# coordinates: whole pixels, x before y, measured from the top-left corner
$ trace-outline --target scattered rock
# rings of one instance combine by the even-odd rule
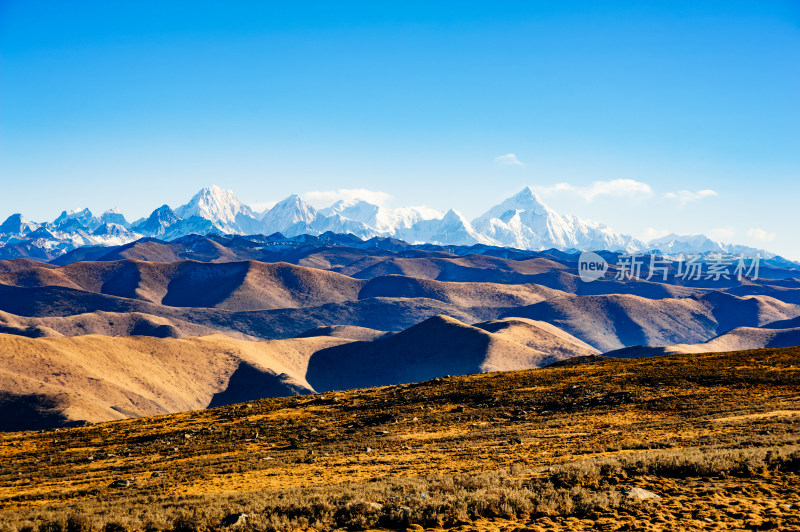
[[[109,485],[109,488],[126,488],[130,486],[130,481],[126,479],[118,479],[120,480],[116,480]]]
[[[464,406],[457,406],[450,411],[453,413],[463,413],[465,410]]]
[[[651,499],[656,500],[661,499],[660,496],[650,491],[638,487],[623,489],[623,494],[629,498],[641,500]]]
[[[510,440],[511,444],[512,443],[521,445],[523,443],[521,438],[517,437],[515,437]]]
[[[364,452],[368,453],[372,452],[372,450],[369,446],[365,446],[364,451]]]
[[[231,527],[242,526],[246,524],[248,518],[248,514],[244,513],[234,513],[228,515],[223,518],[221,522],[221,526],[227,527]]]
[[[157,478],[161,476],[160,472],[153,472],[150,477]]]

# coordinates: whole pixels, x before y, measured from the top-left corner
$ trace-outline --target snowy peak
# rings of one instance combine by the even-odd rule
[[[123,225],[109,222],[104,222],[91,234],[98,236],[112,236],[119,237],[123,236],[127,233],[126,229]]]
[[[237,233],[251,232],[257,224],[251,209],[240,202],[232,191],[222,189],[215,185],[204,188],[194,195],[187,204],[179,207],[175,210],[175,214],[182,219],[188,219],[195,216],[211,221],[214,226],[224,232]],[[246,223],[252,219],[252,223]]]
[[[114,208],[106,211],[101,215],[100,220],[101,224],[113,224],[121,226],[126,229],[130,228],[130,224],[127,221],[125,217],[120,211],[119,209]]]
[[[658,251],[667,255],[676,255],[680,254],[689,255],[707,253],[715,253],[753,256],[758,253],[765,258],[770,258],[775,256],[774,254],[762,249],[753,248],[748,246],[728,244],[713,240],[703,234],[689,235],[678,235],[673,233],[660,238],[650,240],[647,245],[650,250]]]
[[[703,235],[678,235],[673,233],[660,238],[651,240],[648,244],[650,248],[669,253],[680,253],[692,249],[702,248],[711,251],[724,251],[722,244],[714,241]]]
[[[279,214],[286,214],[292,217],[292,222],[302,221],[311,222],[316,216],[317,212],[311,205],[306,202],[297,194],[293,194],[278,203],[265,213],[265,218],[269,216],[275,216]]]
[[[357,199],[347,201],[339,200],[330,207],[320,210],[319,214],[326,216],[339,215],[345,218],[360,222],[369,228],[374,234],[371,236],[388,236],[401,238],[403,231],[411,228],[419,221],[439,219],[443,218],[443,213],[425,206],[400,207],[391,209],[368,202],[364,200]]]
[[[548,207],[529,185],[471,222],[453,208],[443,213],[425,206],[389,208],[360,199],[340,201],[318,211],[296,194],[289,196],[265,212],[260,220],[231,192],[214,185],[202,189],[174,212],[167,204],[153,211],[148,218],[129,224],[118,209],[107,210],[97,219],[88,208],[65,211],[51,224],[31,223],[20,214],[13,214],[0,225],[0,257],[4,257],[3,247],[24,241],[54,256],[84,245],[115,245],[136,240],[143,235],[169,240],[195,234],[282,234],[286,236],[334,234],[369,239],[396,239],[416,244],[503,246],[536,251],[553,248],[564,250],[603,250],[629,252],[656,250],[666,254],[734,253],[772,255],[762,250],[716,242],[703,235],[679,236],[674,234],[645,243],[614,231],[607,226],[569,214],[563,215]]]
[[[271,209],[267,211],[262,219],[262,227],[264,234],[271,234],[277,232],[281,232],[290,237],[289,233],[300,234],[295,232],[303,227],[307,227],[317,218],[317,211],[296,194],[293,194],[278,203]]]
[[[530,186],[525,186],[521,191],[504,202],[503,204],[522,210],[550,210]]]
[[[164,205],[154,210],[148,218],[134,226],[133,229],[136,231],[149,236],[160,236],[164,234],[167,228],[176,223],[180,220],[173,210],[167,205]]]
[[[483,215],[476,220],[489,220],[493,218],[502,219],[504,218],[509,219],[517,212],[528,212],[540,216],[559,216],[545,204],[530,186],[527,186],[518,193],[490,209]]]
[[[68,210],[63,211],[54,221],[53,224],[57,227],[63,226],[70,227],[75,227],[77,224],[89,229],[93,229],[99,225],[99,221],[96,219],[88,208],[78,208],[80,209]]]
[[[407,230],[401,232],[401,238],[413,243],[428,243],[448,245],[466,245],[483,244],[496,245],[495,241],[477,232],[467,220],[457,211],[450,209],[439,219],[420,220]]]
[[[39,224],[32,223],[19,213],[15,213],[8,217],[0,226],[0,234],[4,234],[18,236],[22,236],[31,233],[39,228]]]
[[[546,205],[531,187],[526,187],[518,193],[490,209],[485,214],[473,221],[473,225],[478,232],[506,246],[534,250],[542,250],[551,248],[564,249],[600,249],[634,251],[645,249],[645,245],[629,236],[618,234],[600,224],[569,215],[562,216]]]

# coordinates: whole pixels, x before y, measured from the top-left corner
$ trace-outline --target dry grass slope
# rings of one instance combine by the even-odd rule
[[[57,422],[84,420],[92,422],[185,411],[270,396],[284,396],[313,391],[304,378],[308,361],[313,352],[349,341],[337,338],[323,337],[255,342],[238,340],[222,335],[194,338],[110,337],[93,335],[64,338],[31,338],[0,334],[0,351],[3,363],[0,369],[0,389],[5,394],[0,400],[0,409],[11,410],[22,402],[32,411],[27,419],[0,416],[2,430],[20,430],[47,419]],[[35,415],[37,405],[31,399],[47,399],[45,411]]]
[[[79,429],[0,435],[0,531],[219,531],[246,512],[240,530],[422,530],[482,531],[543,530],[795,530],[800,528],[800,429],[800,347],[740,352],[682,355],[440,379],[423,383],[261,401],[175,415],[109,422]],[[639,499],[642,489],[658,494],[658,499]]]

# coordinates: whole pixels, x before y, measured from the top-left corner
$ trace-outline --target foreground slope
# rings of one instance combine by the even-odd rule
[[[419,384],[260,401],[183,414],[119,421],[68,430],[0,435],[0,521],[8,527],[32,526],[51,531],[74,515],[73,526],[150,531],[218,529],[246,512],[248,525],[257,530],[414,529],[496,532],[503,530],[649,530],[662,529],[794,530],[800,527],[800,430],[800,347],[730,353],[695,354],[439,379]],[[660,498],[641,499],[649,491]]]
[[[237,340],[223,335],[181,339],[162,339],[147,337],[109,337],[92,335],[66,338],[30,338],[0,334],[0,430],[16,430],[45,427],[86,421],[91,422],[185,411],[258,398],[291,395],[313,391],[305,380],[306,367],[312,352],[348,341],[329,337],[323,337],[257,342]]]
[[[294,339],[263,341],[245,341],[218,334],[212,336],[177,338],[84,336],[31,338],[0,333],[0,430],[16,430],[184,411],[252,399],[417,381],[452,374],[457,375],[489,371],[537,368],[565,358],[595,354],[596,350],[550,325],[518,320],[503,320],[473,327],[448,317],[437,316],[396,335],[351,326],[314,329]],[[496,328],[497,334],[480,327]]]

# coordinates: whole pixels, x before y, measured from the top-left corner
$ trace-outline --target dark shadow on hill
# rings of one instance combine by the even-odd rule
[[[169,282],[166,294],[161,302],[164,305],[179,307],[205,307],[212,308],[226,299],[243,283],[249,270],[249,263],[245,262],[219,263],[202,263],[190,261],[182,264],[180,274]]]
[[[279,374],[259,369],[248,363],[242,361],[231,376],[226,389],[214,395],[209,403],[208,408],[233,404],[265,398],[274,397],[281,397],[313,393],[314,392],[285,373]]]
[[[136,299],[140,298],[136,291],[139,287],[141,282],[141,275],[140,266],[134,262],[122,262],[111,277],[105,281],[100,290],[101,293],[122,297]]]
[[[160,325],[146,320],[142,320],[137,322],[132,329],[130,334],[133,336],[147,336],[159,338],[179,338],[183,336],[177,328],[171,325],[163,324]]]
[[[48,335],[47,331],[42,327],[34,326],[19,327],[10,325],[4,325],[0,324],[0,333],[22,336],[30,338],[36,338],[47,337]]]
[[[424,381],[445,375],[463,375],[481,372],[481,365],[485,360],[489,343],[489,335],[480,330],[460,324],[454,324],[447,318],[436,316],[393,336],[368,342],[355,342],[317,351],[310,359],[306,378],[311,386],[318,392],[398,384]]]
[[[51,429],[60,427],[80,425],[84,423],[70,420],[57,410],[60,405],[54,398],[38,394],[14,394],[6,392],[0,392],[0,432],[8,432]]]

